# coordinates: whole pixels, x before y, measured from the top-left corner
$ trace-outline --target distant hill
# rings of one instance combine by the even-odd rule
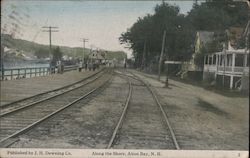
[[[15,39],[10,36],[11,35],[5,34],[1,34],[1,41],[3,45],[9,48],[15,49],[19,51],[22,51],[25,55],[30,56],[34,56],[35,52],[41,49],[45,50],[44,49],[49,51],[49,45],[45,45],[25,40],[19,39]],[[70,57],[81,57],[83,52],[83,48],[79,47],[75,47],[59,46],[64,55],[66,55]],[[107,51],[107,58],[110,59],[116,58],[118,60],[123,60],[128,55],[122,51]],[[90,51],[90,50],[86,48],[85,50],[86,56]],[[52,48],[58,47],[54,45]]]

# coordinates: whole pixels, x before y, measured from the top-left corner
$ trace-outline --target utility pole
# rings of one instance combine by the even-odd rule
[[[225,74],[227,62],[227,56],[228,42],[229,38],[228,40],[229,34],[228,30],[225,31],[226,39],[226,40],[224,44],[223,45],[224,58],[223,67],[223,79],[222,80],[223,88],[225,88]]]
[[[43,32],[49,32],[49,45],[50,49],[49,50],[50,64],[50,70],[51,68],[52,54],[52,39],[51,41],[52,32],[59,32],[59,30],[55,30],[59,28],[58,27],[52,26],[45,26],[41,28],[47,29],[48,30],[43,30]]]
[[[143,70],[145,65],[146,51],[146,47],[147,41],[145,39],[144,43],[144,47],[143,52],[142,62],[141,69]]]
[[[146,50],[147,45],[146,47],[147,43],[147,42],[145,39],[144,43],[143,54],[142,60],[142,64],[141,69],[143,70],[145,66]]]
[[[160,80],[161,72],[161,68],[163,57],[164,52],[165,48],[165,44],[166,34],[166,30],[164,30],[162,42],[162,46],[161,51],[159,62],[158,71],[158,80]]]
[[[248,26],[245,40],[246,49],[245,47],[245,54],[244,67],[247,67],[247,59],[248,61],[247,56],[247,52],[249,49],[249,37],[250,33],[249,29],[250,25],[249,27],[250,23],[250,21],[248,21],[248,25],[247,28]]]
[[[223,55],[224,53],[223,64],[223,75],[222,78],[223,76],[222,80],[223,89],[225,86],[225,74],[226,60],[226,45],[224,42],[223,47],[223,53],[224,51]]]
[[[168,79],[169,77],[169,64],[166,64],[166,76],[165,87],[168,87],[169,85]],[[167,59],[166,57],[167,61],[169,60],[169,56],[167,54]]]
[[[3,65],[4,59],[3,60],[4,54],[4,48],[2,39],[1,40],[1,46],[0,59],[1,59],[0,64],[1,70],[0,68],[1,72],[1,80],[4,80],[4,63]],[[1,37],[2,38],[2,35]]]
[[[83,43],[83,55],[82,60],[84,64],[85,54],[85,43],[88,42],[88,39],[84,38],[81,39]]]

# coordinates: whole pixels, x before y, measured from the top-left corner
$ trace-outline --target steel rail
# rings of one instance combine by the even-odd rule
[[[126,103],[120,118],[112,134],[112,136],[107,147],[107,149],[110,149],[111,148],[113,144],[118,131],[121,126],[122,123],[124,119],[125,114],[126,114],[129,103],[131,98],[132,92],[132,88],[131,83],[128,77],[127,80],[129,84],[129,91],[127,96]]]
[[[115,72],[116,74],[120,76],[124,76],[129,77],[133,79],[141,82],[141,80],[133,76],[127,75],[128,74],[123,74]],[[142,83],[143,85],[145,84],[143,83]]]
[[[98,76],[92,80],[79,86],[80,87],[76,87],[72,89],[67,90],[61,93],[53,95],[54,96],[49,96],[40,100],[30,103],[24,106],[20,107],[16,109],[14,109],[10,111],[8,111],[4,113],[0,114],[0,118],[13,113],[23,110],[27,108],[35,105],[42,102],[49,100],[64,94],[69,92],[80,88],[93,82],[99,78],[103,76],[101,75],[99,76]],[[96,75],[89,77],[88,78],[88,79],[95,76]]]
[[[4,107],[9,106],[13,104],[14,104],[30,99],[43,95],[49,93],[59,91],[63,89],[67,88],[79,83],[84,81],[104,71],[105,70],[107,69],[105,68],[104,68],[99,71],[81,80],[65,86],[51,90],[44,92],[28,97],[15,101],[14,101],[10,103],[4,104],[0,106],[0,109]]]
[[[101,88],[109,82],[112,76],[112,74],[110,78],[108,78],[104,83],[88,92],[79,98],[66,105],[51,113],[42,118],[31,124],[20,130],[5,138],[1,140],[0,141],[0,147],[3,147],[5,142],[7,143],[7,141],[18,136],[19,135],[23,134],[24,133],[32,128],[33,128],[39,124],[55,115],[65,109],[71,106],[76,103],[85,98],[96,91]]]
[[[167,124],[168,128],[170,131],[171,136],[173,140],[175,147],[178,150],[180,150],[180,147],[178,143],[173,129],[170,123],[166,113],[163,108],[156,94],[155,93],[150,87],[147,83],[133,73],[131,71],[130,73],[137,78],[143,83],[145,84],[148,90],[149,90],[153,97],[160,109],[164,117],[164,119]]]

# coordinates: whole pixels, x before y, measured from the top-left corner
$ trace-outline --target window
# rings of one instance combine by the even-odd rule
[[[223,66],[224,64],[224,55],[220,55],[220,66]]]
[[[244,61],[244,55],[242,54],[236,54],[235,59],[235,66],[242,67],[243,67]]]
[[[216,59],[217,55],[215,55],[217,54],[213,55],[213,63],[211,64],[215,65],[216,63]]]
[[[247,54],[247,67],[249,67],[249,54]]]
[[[207,56],[204,56],[205,64],[206,66],[208,63],[208,61]]]
[[[212,56],[209,56],[209,65],[212,65]]]

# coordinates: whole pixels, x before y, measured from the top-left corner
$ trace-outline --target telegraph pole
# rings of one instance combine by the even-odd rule
[[[141,69],[143,70],[145,65],[146,51],[146,41],[147,43],[146,39],[144,42],[144,46],[143,53],[142,62]]]
[[[227,57],[226,59],[226,45],[227,44],[223,43],[223,55],[224,53],[223,62],[223,75],[222,78],[223,76],[222,81],[223,88],[225,88],[225,73],[226,61]]]
[[[228,30],[226,30],[225,33],[226,37],[226,41],[223,45],[223,50],[224,54],[223,52],[224,56],[223,69],[223,74],[222,83],[224,89],[225,87],[225,74],[227,62],[227,56],[228,42],[229,38],[228,40],[229,34]]]
[[[51,41],[52,32],[59,32],[59,30],[55,30],[59,28],[58,27],[52,26],[45,26],[41,28],[47,29],[48,30],[43,30],[43,32],[49,32],[49,42],[50,46],[49,44],[50,48],[49,50],[50,62],[50,68],[51,68],[52,54],[52,39]]]
[[[158,72],[158,80],[160,80],[161,72],[161,68],[163,57],[165,46],[166,32],[166,30],[164,30],[162,43],[162,47],[159,61]]]
[[[1,59],[0,64],[1,70],[0,68],[1,72],[1,80],[4,80],[4,63],[3,65],[4,59],[3,61],[4,53],[4,48],[2,39],[1,40],[1,46],[0,59]],[[1,37],[2,38],[2,35]]]
[[[85,43],[88,42],[89,39],[83,38],[81,39],[83,43],[83,55],[82,60],[84,64],[85,54]]]
[[[249,49],[249,37],[250,33],[249,29],[250,25],[249,27],[250,23],[250,21],[248,21],[247,30],[245,41],[245,46],[246,44],[245,48],[246,46],[245,50],[245,54],[244,67],[247,67],[247,59],[248,61],[247,56],[247,52]]]

